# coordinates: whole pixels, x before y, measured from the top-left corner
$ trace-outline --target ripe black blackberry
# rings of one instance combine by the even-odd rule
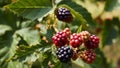
[[[96,57],[96,55],[94,51],[92,50],[83,50],[85,51],[81,51],[80,54],[80,58],[85,62],[89,64],[94,62],[94,61]]]
[[[70,38],[70,45],[75,48],[80,46],[82,44],[83,40],[81,36],[80,35],[80,34],[75,33],[71,35]]]
[[[57,15],[58,20],[59,20],[70,23],[71,22],[73,21],[73,17],[70,11],[71,10],[69,10],[66,8],[60,7],[62,8],[56,8],[55,13],[56,17]]]
[[[72,57],[73,53],[73,50],[68,46],[63,46],[59,48],[58,49],[56,53],[56,54],[58,57],[58,58],[61,62],[65,62],[65,63],[70,61]]]
[[[96,35],[91,35],[89,40],[84,43],[85,47],[88,49],[94,49],[98,47],[99,43],[99,37],[95,36]]]

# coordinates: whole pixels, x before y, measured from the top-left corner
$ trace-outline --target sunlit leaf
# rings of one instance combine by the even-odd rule
[[[1,47],[0,48],[0,53],[1,51],[0,55],[0,59],[1,57],[0,62],[0,66],[2,67],[6,66],[7,67],[9,63],[10,62],[5,62],[9,60],[9,58],[10,58],[15,54],[16,46],[18,43],[20,39],[15,36],[17,35],[13,35],[12,37],[12,32],[10,33],[11,32],[7,32],[7,34],[6,34],[1,38],[3,38],[2,41],[0,40]],[[4,53],[4,54],[3,55],[3,53]]]
[[[52,9],[52,4],[50,0],[20,0],[7,6],[5,7],[7,7],[12,11],[16,13],[17,13],[17,14],[29,19],[34,20],[38,18],[42,17]]]
[[[9,26],[7,25],[0,25],[0,36],[4,34],[5,34],[6,31],[9,31],[13,29]]]
[[[35,45],[39,43],[40,41],[40,36],[38,31],[36,30],[34,30],[29,28],[26,28],[19,30],[15,33],[21,36],[21,38],[22,36],[24,40],[30,45]]]
[[[120,0],[107,0],[105,8],[106,11],[111,11],[116,9],[120,9]]]

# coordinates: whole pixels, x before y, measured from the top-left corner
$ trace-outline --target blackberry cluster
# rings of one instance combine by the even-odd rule
[[[84,31],[80,32],[80,34],[82,37],[84,41],[83,42],[86,49],[80,53],[80,58],[85,62],[89,64],[94,62],[96,55],[94,51],[97,47],[98,49],[99,41],[99,37],[95,36],[96,35],[92,35],[87,31]]]
[[[75,48],[80,46],[82,44],[83,40],[81,36],[80,35],[80,34],[75,33],[71,35],[70,38],[70,45]]]
[[[71,58],[73,54],[73,50],[68,46],[63,46],[59,48],[58,49],[56,53],[56,54],[61,62],[65,62],[65,63],[70,61]]]
[[[70,61],[72,57],[73,60],[75,60],[79,57],[85,62],[89,64],[94,62],[96,55],[94,51],[97,47],[98,49],[99,41],[99,37],[95,36],[96,35],[92,35],[87,31],[83,31],[79,33],[73,33],[71,36],[71,32],[69,28],[65,28],[64,30],[59,32],[55,34],[52,38],[53,43],[57,46],[57,50],[56,54],[61,62],[65,62],[65,63]],[[84,45],[83,46],[81,49],[80,45]],[[69,45],[71,46],[66,46]],[[84,51],[81,51],[82,50]]]
[[[96,55],[94,51],[92,50],[83,50],[85,51],[81,51],[80,56],[81,59],[85,62],[89,64],[94,62],[94,61],[96,57]]]
[[[66,8],[60,7],[62,8],[57,8],[55,11],[55,15],[57,16],[58,20],[70,23],[71,22],[73,21],[73,17],[70,11],[71,10],[69,10]]]
[[[85,42],[85,45],[87,49],[96,49],[98,47],[99,43],[99,38],[97,36],[93,35],[91,35],[89,40]]]

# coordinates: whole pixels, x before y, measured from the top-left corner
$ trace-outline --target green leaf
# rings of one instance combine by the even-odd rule
[[[2,7],[7,4],[11,3],[11,0],[0,0],[0,7]]]
[[[62,66],[61,62],[57,62],[54,67],[55,68],[62,68]]]
[[[0,25],[0,36],[4,34],[5,34],[6,31],[9,31],[13,29],[9,26],[7,25]]]
[[[28,20],[26,21],[24,21],[20,24],[21,28],[34,27],[35,26],[37,22],[36,21],[32,21]]]
[[[37,57],[35,56],[35,53],[34,52],[35,52],[35,50],[37,50],[40,47],[40,45],[34,45],[34,46],[19,45],[19,47],[16,49],[16,53],[14,54],[14,56],[12,56],[12,58],[10,58],[10,60],[16,60],[16,59],[19,59],[19,60],[24,61],[24,62],[27,61],[28,62],[30,58],[35,57],[31,61],[33,61],[34,59],[35,58],[35,61]],[[36,57],[36,58],[35,58]],[[25,60],[26,59],[26,60]]]
[[[71,63],[71,62],[66,63],[58,62],[57,62],[54,67],[55,68],[72,68]]]
[[[62,68],[72,68],[70,61],[69,63],[62,63]]]
[[[0,59],[1,57],[0,62],[0,67],[3,67],[4,68],[4,66],[8,67],[6,66],[10,67],[8,66],[9,62],[5,62],[15,54],[16,46],[18,43],[20,39],[16,37],[17,36],[12,34],[14,33],[10,32],[6,32],[1,38],[0,43],[1,44],[0,49]]]
[[[48,41],[52,42],[52,37],[54,33],[55,35],[55,31],[53,27],[52,27],[48,29],[47,30],[46,37]]]
[[[10,10],[26,18],[33,20],[38,19],[36,18],[41,18],[42,17],[52,9],[52,4],[50,0],[20,0],[7,6]]]
[[[32,45],[34,45],[39,44],[40,40],[40,36],[38,31],[36,30],[35,30],[28,28],[23,28],[25,29],[21,29],[17,31],[16,30],[16,34],[20,35],[27,43],[27,44],[31,46]]]
[[[55,0],[55,3],[57,4],[62,0]]]
[[[44,25],[43,23],[40,28],[40,34],[45,35],[47,33],[47,29],[45,28],[47,28],[46,24]]]
[[[34,61],[33,67],[38,67],[45,68],[49,68],[48,64],[50,63],[48,62],[54,63],[54,62],[56,59],[57,58],[53,55],[52,50],[50,45],[47,46],[42,44],[43,45],[40,49],[39,47],[39,53],[40,51],[39,56],[39,57],[35,63]]]
[[[18,20],[21,18],[16,15],[10,12],[6,11],[5,12],[2,8],[0,11],[0,25],[8,25],[6,26],[10,27],[15,30],[17,29],[17,25],[16,21],[20,21]]]
[[[80,27],[79,25],[79,29],[78,27],[77,33],[80,33],[82,29],[82,25]]]
[[[108,11],[112,11],[112,10],[120,8],[120,0],[107,0],[105,7],[105,10]]]
[[[73,61],[72,62],[72,67],[75,66],[77,66],[83,68],[90,68],[90,65],[87,64],[79,58],[77,60]]]
[[[18,21],[20,18],[13,14],[9,12],[9,14],[7,11],[3,11],[3,9],[0,9],[0,30],[1,28],[0,33],[0,68],[14,68],[21,67],[25,68],[24,64],[17,62],[18,61],[12,62],[13,61],[8,62],[6,61],[9,61],[9,57],[10,58],[14,55],[16,51],[14,50],[16,50],[16,46],[20,40],[20,38],[15,35],[14,32],[16,29],[17,31],[17,26],[18,22],[15,21]]]
[[[46,52],[50,52],[51,49],[51,46],[46,46],[49,44],[46,44],[43,40],[37,45],[35,45],[29,46],[21,44],[20,46],[20,43],[16,50],[16,54],[15,52],[14,56],[11,57],[10,60],[14,60],[14,61],[18,60],[22,62],[21,63],[23,62],[28,64],[31,63],[30,65],[31,65],[37,60],[39,59],[37,58],[43,58],[39,61],[42,61],[40,63],[44,61],[43,55],[46,54],[48,56],[46,53]],[[50,54],[51,54],[52,53],[50,53]],[[50,60],[50,57],[49,58]]]
[[[112,21],[108,20],[105,21],[103,28],[102,35],[102,39],[101,39],[103,47],[105,45],[109,45],[113,43],[113,39],[115,42],[119,34],[119,29],[118,31],[119,27],[118,24],[116,27],[115,23],[116,25],[119,21],[119,20],[114,18]],[[120,24],[119,23],[119,25],[120,25]]]

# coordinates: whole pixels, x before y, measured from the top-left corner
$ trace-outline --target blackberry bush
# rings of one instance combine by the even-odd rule
[[[120,7],[117,5],[118,1],[119,0],[96,0],[94,1],[90,0],[84,1],[86,0],[1,0],[0,3],[0,68],[8,68],[12,66],[12,68],[65,68],[71,68],[72,63],[74,63],[78,65],[83,68],[112,68],[107,65],[110,64],[105,61],[110,59],[106,59],[102,50],[104,50],[105,45],[112,43],[115,39],[114,43],[119,42],[119,34],[120,29],[119,22],[120,18],[118,18],[116,12],[114,14],[114,10],[118,10],[116,9]],[[98,37],[90,34],[88,31],[95,32],[95,34],[100,35],[102,44],[100,45],[101,49],[98,48],[99,43],[100,42]],[[94,63],[91,65],[87,64],[87,66],[79,60],[79,59],[81,55],[81,59],[87,63]],[[97,61],[94,62],[96,56],[94,52],[96,48],[97,48],[96,52],[98,56]],[[118,6],[113,6],[114,7],[110,8],[111,6],[110,2],[114,4]],[[90,10],[91,6],[95,8],[100,8],[102,9],[95,9]],[[97,13],[93,13],[97,11],[96,10],[100,12]],[[67,63],[72,59],[71,63]],[[107,17],[107,20],[103,19]],[[55,32],[59,30],[63,31]],[[18,63],[18,60],[22,60],[20,61]],[[62,61],[60,63],[58,60]],[[87,31],[83,31],[81,30],[86,30]],[[85,50],[86,51],[81,51],[81,50]],[[100,31],[97,29],[101,29]],[[65,28],[64,30],[61,29]],[[73,61],[76,60],[77,58],[77,61]],[[105,12],[108,11],[110,12]],[[56,46],[51,46],[54,45]]]
[[[69,9],[61,7],[59,9],[58,7],[55,11],[55,15],[57,16],[58,20],[70,23],[71,22],[73,21],[73,17]]]
[[[68,46],[63,46],[59,48],[58,49],[56,53],[56,54],[58,57],[58,58],[61,62],[65,62],[65,63],[70,61],[73,54],[73,50]]]

